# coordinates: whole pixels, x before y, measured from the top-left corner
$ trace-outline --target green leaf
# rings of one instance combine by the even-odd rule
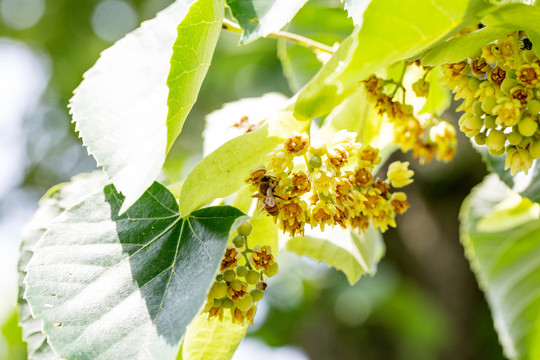
[[[438,67],[433,67],[425,79],[430,83],[429,90],[426,102],[423,107],[420,113],[429,113],[433,114],[440,115],[447,110],[451,103],[451,93],[449,89],[445,88],[442,84],[441,79],[443,76],[442,68]]]
[[[23,333],[23,338],[27,344],[28,358],[36,360],[46,360],[59,359],[47,343],[46,335],[41,331],[41,321],[33,318],[28,303],[23,297],[26,286],[23,281],[26,274],[25,269],[33,255],[37,242],[49,227],[51,222],[66,209],[74,205],[84,197],[102,188],[107,184],[106,176],[101,172],[95,172],[88,174],[82,174],[72,178],[70,182],[57,185],[48,191],[46,195],[40,200],[38,209],[31,219],[25,226],[22,235],[21,252],[18,265],[19,279],[18,310],[19,320]]]
[[[230,311],[225,311],[222,322],[217,317],[209,318],[207,314],[202,314],[196,317],[187,328],[179,359],[186,360],[203,360],[207,359],[220,360],[227,360],[231,359],[235,351],[247,332],[250,323],[242,324],[232,323],[232,319]]]
[[[221,29],[223,18],[223,0],[198,0],[191,7],[187,15],[178,26],[178,36],[174,44],[169,75],[167,79],[167,84],[170,90],[167,102],[169,109],[167,120],[167,151],[169,150],[180,133],[186,118],[197,99],[200,88],[210,65]]]
[[[215,199],[230,195],[239,190],[245,185],[245,179],[249,177],[250,170],[257,165],[265,162],[266,155],[287,138],[293,130],[301,131],[309,123],[297,121],[290,112],[280,112],[268,120],[267,124],[254,131],[232,139],[199,162],[186,178],[179,197],[180,210],[181,214],[188,214]]]
[[[242,35],[239,44],[244,45],[257,39],[268,35],[273,32],[278,31],[291,21],[295,14],[300,10],[307,0],[227,0],[227,3],[230,8],[233,15],[237,20],[242,30]]]
[[[137,29],[118,41],[111,47],[103,52],[97,62],[84,76],[84,80],[75,91],[69,105],[78,131],[88,149],[119,191],[126,197],[121,213],[130,207],[155,180],[164,162],[168,147],[168,126],[173,126],[173,122],[182,120],[178,115],[177,111],[169,112],[167,97],[170,91],[167,85],[173,46],[178,35],[177,26],[180,22],[190,33],[183,35],[193,40],[186,49],[186,53],[191,53],[191,47],[206,48],[206,43],[196,43],[207,39],[191,29],[202,30],[195,25],[200,21],[199,4],[190,8],[191,0],[179,0],[161,12],[153,19],[145,22]],[[191,63],[193,59],[186,55],[184,64],[174,62],[174,71],[183,65],[187,70],[198,65]],[[169,79],[169,83],[175,85],[175,95],[181,85]],[[189,98],[196,97],[196,88],[190,89]],[[179,59],[178,43],[176,43],[175,59]],[[194,71],[193,75],[201,76],[200,71]],[[206,4],[209,0],[197,0]],[[210,48],[216,44],[207,44]]]
[[[356,283],[362,275],[367,274],[373,275],[376,271],[378,263],[384,254],[385,248],[381,234],[371,227],[366,230],[365,234],[358,234],[352,231],[340,229],[336,227],[327,230],[323,233],[310,230],[306,231],[306,236],[300,236],[290,239],[286,244],[285,249],[293,252],[300,256],[305,255],[319,262],[323,261],[328,265],[342,271],[346,276],[351,285]]]
[[[342,101],[358,86],[359,82],[372,73],[397,61],[417,56],[423,51],[442,39],[468,19],[472,14],[483,6],[481,2],[476,0],[461,0],[453,1],[435,0],[431,1],[399,0],[381,0],[371,2],[364,14],[364,24],[342,42],[341,46],[310,83],[300,92],[295,108],[295,116],[300,119],[307,119],[327,113]]]
[[[440,43],[425,53],[421,60],[423,66],[433,66],[459,62],[477,53],[482,46],[499,38],[507,34],[513,30],[509,27],[501,26],[489,26],[468,34]]]
[[[510,188],[521,196],[535,202],[540,202],[540,165],[538,161],[533,162],[533,167],[529,169],[528,174],[520,172],[513,176],[510,174],[510,170],[505,170],[506,155],[493,156],[489,154],[486,146],[479,146],[473,143],[474,147],[482,156],[489,171],[494,173]]]
[[[463,204],[460,214],[461,224],[461,238],[468,258],[490,306],[497,331],[506,356],[513,360],[532,360],[540,357],[540,278],[540,205],[529,201],[512,192],[492,174],[470,194]]]
[[[520,4],[510,4],[498,8],[481,19],[482,23],[488,26],[501,26],[515,31],[522,30],[526,31],[529,38],[533,44],[540,44],[540,24],[538,20],[540,17],[540,8],[535,6]],[[536,55],[540,57],[540,46],[533,46],[533,50]]]
[[[341,0],[345,3],[345,8],[352,19],[353,19],[354,25],[361,26],[363,22],[363,17],[364,13],[372,0]]]
[[[169,359],[175,356],[186,327],[202,308],[209,288],[219,267],[232,227],[243,213],[233,207],[210,207],[195,212],[185,217],[180,217],[176,201],[170,192],[160,184],[154,183],[132,207],[122,215],[118,215],[124,198],[110,185],[86,198],[57,217],[40,240],[27,267],[25,296],[35,316],[43,320],[43,328],[53,349],[62,357],[69,359],[137,359],[160,358]]]

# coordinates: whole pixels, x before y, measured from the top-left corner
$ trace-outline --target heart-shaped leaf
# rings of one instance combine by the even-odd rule
[[[27,267],[25,296],[35,316],[43,320],[43,328],[54,351],[65,359],[139,359],[158,358],[169,359],[176,356],[185,328],[199,312],[205,301],[207,292],[219,267],[232,226],[242,213],[233,207],[215,207],[203,209],[181,218],[176,201],[170,192],[160,184],[154,183],[126,213],[118,215],[124,198],[110,185],[70,208],[56,218],[39,242]]]

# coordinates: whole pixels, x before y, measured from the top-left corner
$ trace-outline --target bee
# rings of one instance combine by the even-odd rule
[[[521,41],[522,45],[521,49],[524,50],[531,50],[533,45],[531,41],[527,38],[523,38]]]
[[[259,211],[266,210],[269,214],[274,216],[279,213],[279,207],[276,201],[276,197],[278,197],[274,195],[274,189],[278,186],[279,180],[274,176],[269,175],[265,175],[260,178],[258,193],[257,195],[258,199],[258,207]]]

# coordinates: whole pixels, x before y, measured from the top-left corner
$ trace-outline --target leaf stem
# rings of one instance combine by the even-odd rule
[[[310,49],[314,52],[322,52],[333,55],[335,50],[331,47],[308,38],[300,35],[283,31],[279,31],[271,33],[266,37],[277,39],[284,39],[288,41],[293,42],[306,47]],[[222,29],[232,32],[242,34],[242,30],[239,25],[227,19],[223,19]]]

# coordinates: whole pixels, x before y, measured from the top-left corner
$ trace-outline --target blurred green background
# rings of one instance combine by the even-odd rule
[[[281,254],[281,273],[270,282],[268,293],[260,307],[255,324],[234,359],[260,358],[277,359],[415,359],[503,359],[488,308],[465,259],[458,235],[458,210],[463,199],[485,174],[484,166],[465,138],[460,136],[458,157],[450,164],[436,163],[423,167],[406,155],[396,153],[393,158],[410,160],[416,173],[415,182],[407,191],[412,208],[398,220],[398,227],[385,233],[387,253],[375,277],[363,279],[353,287],[348,286],[345,276],[321,264],[289,254]],[[79,173],[95,169],[95,163],[82,146],[70,121],[67,104],[73,90],[104,49],[169,4],[172,0],[0,0],[0,272],[0,360],[26,359],[15,310],[17,281],[16,265],[21,228],[35,210],[39,199],[49,187]],[[200,158],[201,138],[205,115],[231,101],[275,91],[291,96],[312,76],[320,64],[308,49],[265,38],[245,47],[237,47],[238,34],[223,33],[198,100],[166,164],[168,176],[179,179]],[[353,27],[339,1],[309,0],[288,29],[330,45],[346,36]],[[456,114],[450,110],[445,117],[456,123]]]

